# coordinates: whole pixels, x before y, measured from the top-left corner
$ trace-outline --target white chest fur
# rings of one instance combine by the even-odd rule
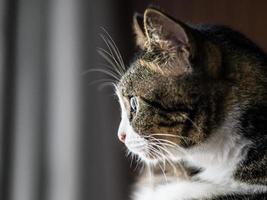
[[[233,174],[237,164],[242,158],[242,150],[244,143],[239,145],[233,141],[232,148],[230,140],[227,146],[220,146],[220,142],[217,139],[217,147],[226,150],[222,152],[218,151],[216,153],[216,147],[214,146],[212,151],[206,152],[205,151],[210,149],[206,146],[207,150],[203,147],[202,151],[191,150],[190,155],[187,159],[187,161],[204,169],[201,173],[198,174],[196,179],[188,180],[177,180],[156,185],[153,182],[144,184],[139,184],[134,194],[133,199],[136,200],[175,200],[198,199],[209,198],[213,196],[224,195],[238,193],[249,193],[259,191],[267,191],[267,187],[263,186],[249,185],[235,181],[233,177]],[[227,143],[221,144],[224,145]]]
[[[180,182],[167,183],[169,184],[152,187],[148,186],[140,186],[140,188],[135,192],[133,200],[181,200],[195,198],[200,199],[198,198],[210,197],[213,195],[217,194],[221,194],[225,193],[225,188],[220,187],[207,183],[196,182],[182,181],[178,181]]]
[[[266,192],[267,190],[266,186],[255,185],[253,186],[240,183],[233,181],[228,184],[218,184],[206,182],[198,181],[179,181],[161,185],[156,186],[146,185],[139,185],[133,196],[132,200],[181,200],[196,199],[200,200],[216,196],[239,193],[237,194],[246,194],[258,192]]]
[[[179,200],[196,198],[197,199],[206,198],[210,197],[214,195],[219,195],[232,193],[237,192],[245,192],[248,188],[238,183],[233,179],[232,175],[237,163],[241,158],[240,154],[242,147],[241,145],[232,148],[228,147],[223,147],[225,150],[225,152],[216,151],[215,147],[209,152],[209,146],[204,147],[200,147],[197,149],[193,149],[188,152],[187,162],[200,167],[204,169],[198,176],[197,174],[197,179],[191,180],[178,180],[163,184],[151,186],[154,184],[140,185],[135,194],[134,200]],[[216,143],[218,148],[221,148],[219,143]]]
[[[187,150],[187,156],[181,158],[193,166],[201,167],[204,170],[196,176],[196,179],[190,180],[178,180],[163,184],[158,185],[148,184],[140,184],[134,194],[133,200],[175,200],[198,199],[208,198],[213,196],[240,193],[249,193],[257,191],[267,191],[267,187],[258,185],[249,185],[235,181],[233,177],[234,172],[239,162],[244,158],[246,153],[245,148],[250,145],[246,140],[239,138],[230,132],[230,130],[235,130],[235,121],[232,117],[224,123],[226,124],[204,143],[194,148]]]

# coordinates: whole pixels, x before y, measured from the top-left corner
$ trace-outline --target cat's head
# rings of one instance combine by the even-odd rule
[[[196,30],[181,22],[176,21],[159,11],[152,9],[147,9],[142,17],[135,15],[134,20],[134,29],[136,36],[136,42],[140,49],[140,51],[135,60],[116,86],[116,91],[120,104],[122,113],[122,117],[118,132],[118,136],[121,141],[125,143],[130,152],[138,155],[145,160],[154,160],[174,157],[183,155],[183,150],[202,143],[208,138],[211,132],[220,123],[221,109],[224,100],[220,94],[222,93],[217,87],[220,81],[221,53],[218,47]],[[214,103],[217,101],[221,103]]]

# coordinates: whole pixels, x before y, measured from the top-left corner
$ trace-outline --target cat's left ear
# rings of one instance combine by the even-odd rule
[[[144,58],[142,61],[144,65],[149,66],[155,70],[161,72],[166,75],[179,75],[192,72],[192,68],[190,64],[190,57],[193,58],[194,56],[194,47],[193,40],[190,34],[187,30],[187,26],[181,22],[177,22],[161,12],[157,10],[149,8],[145,11],[144,16],[144,24],[146,39],[145,48],[148,53],[146,54],[148,58]],[[152,52],[157,52],[156,55],[150,55],[154,53]]]
[[[181,22],[178,23],[166,15],[159,11],[154,9],[149,8],[145,11],[144,16],[144,26],[148,42],[156,42],[161,40],[165,41],[169,41],[173,43],[173,45],[178,46],[190,47],[190,33],[185,29],[190,28]]]

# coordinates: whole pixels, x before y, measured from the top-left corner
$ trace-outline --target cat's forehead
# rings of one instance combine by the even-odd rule
[[[182,77],[178,78],[165,76],[160,73],[156,72],[145,66],[139,61],[134,62],[128,70],[123,76],[117,86],[118,91],[124,96],[140,96],[150,98],[154,98],[164,96],[180,95],[180,93],[184,93],[187,84]]]
[[[162,76],[152,71],[148,68],[140,63],[140,60],[137,60],[133,63],[132,63],[130,67],[120,80],[117,86],[117,88],[123,96],[131,96],[137,93],[143,92],[145,93],[149,93],[154,90],[154,89],[159,87],[158,83],[160,82],[158,81],[164,82],[165,77]]]

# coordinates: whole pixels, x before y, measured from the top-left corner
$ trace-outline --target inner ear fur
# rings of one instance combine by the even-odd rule
[[[146,39],[145,48],[148,53],[148,58],[152,57],[153,59],[146,66],[158,66],[153,68],[153,69],[167,76],[172,75],[177,76],[185,73],[189,73],[193,70],[190,66],[189,59],[193,54],[193,45],[189,42],[193,41],[189,35],[185,24],[181,23],[181,24],[163,13],[157,10],[148,8],[144,14],[144,24]]]
[[[181,45],[188,45],[189,43],[189,39],[185,29],[179,22],[173,20],[172,18],[157,10],[148,8],[145,12],[144,15],[144,25],[146,36],[149,41],[158,40],[164,40],[173,42],[176,46],[178,44]]]
[[[190,61],[197,57],[204,62],[207,71],[211,76],[215,78],[219,76],[221,67],[221,54],[220,50],[216,45],[209,41],[205,40],[202,35],[195,29],[182,22],[173,19],[167,15],[155,9],[148,8],[145,12],[143,18],[140,15],[135,15],[134,28],[138,39],[136,43],[148,52],[144,55],[150,59],[143,59],[142,63],[154,70],[159,72],[168,76],[175,76],[187,73],[191,73],[193,70]],[[162,60],[159,54],[161,53],[165,53],[164,59],[167,57],[167,60]],[[199,55],[204,53],[205,56],[200,58]],[[142,20],[143,19],[143,24],[139,25]]]
[[[139,48],[144,49],[145,44],[146,40],[145,30],[144,29],[143,16],[141,14],[137,13],[135,13],[133,17],[133,32],[134,30],[136,44]]]

